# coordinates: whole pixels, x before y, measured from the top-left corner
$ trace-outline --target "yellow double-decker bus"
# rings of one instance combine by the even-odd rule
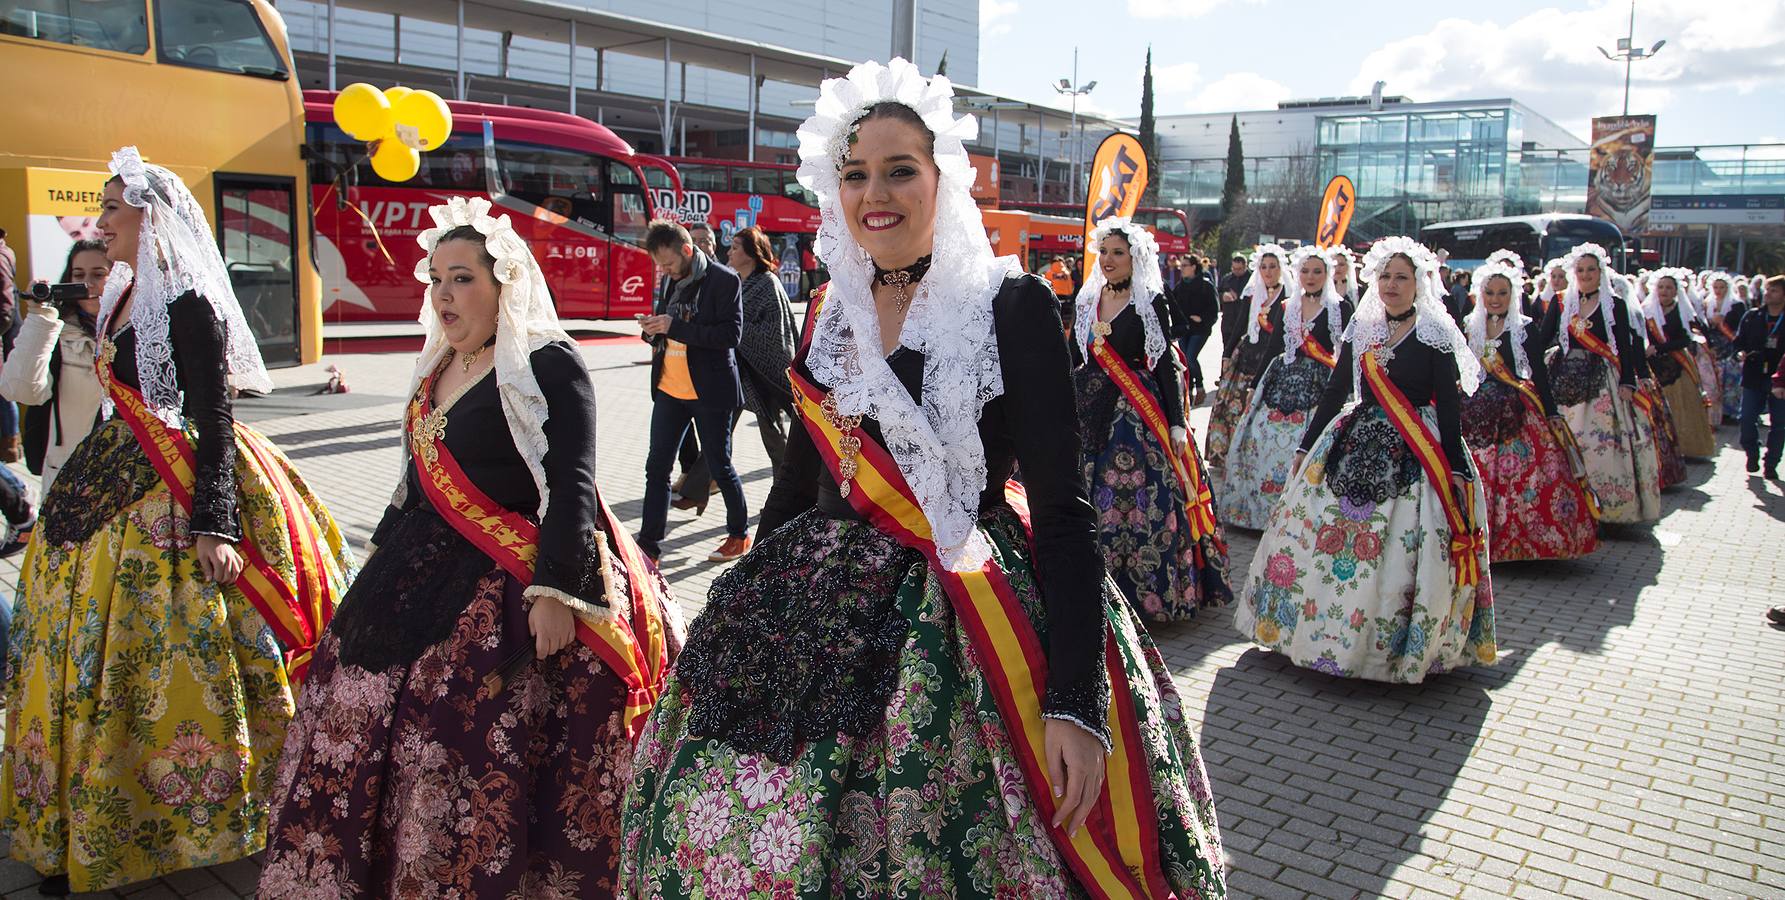
[[[147,160],[179,173],[205,208],[225,257],[238,298],[269,366],[315,362],[321,351],[320,283],[311,248],[302,99],[282,18],[266,0],[0,0],[0,83],[7,86],[0,108],[0,225],[18,256],[19,282],[57,279],[69,245],[93,229],[111,150],[135,144]]]

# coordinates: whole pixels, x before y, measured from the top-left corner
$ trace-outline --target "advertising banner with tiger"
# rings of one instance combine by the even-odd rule
[[[1592,121],[1592,145],[1590,151],[1587,214],[1612,222],[1627,236],[1647,231],[1651,202],[1652,157],[1657,117],[1651,115],[1595,117]]]

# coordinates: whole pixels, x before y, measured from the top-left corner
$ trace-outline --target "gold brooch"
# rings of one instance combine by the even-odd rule
[[[829,423],[842,433],[838,441],[839,459],[839,495],[846,499],[851,493],[853,480],[858,472],[858,457],[862,444],[861,439],[853,434],[863,418],[859,414],[846,416],[840,415],[833,395],[827,395],[821,405],[821,412]]]

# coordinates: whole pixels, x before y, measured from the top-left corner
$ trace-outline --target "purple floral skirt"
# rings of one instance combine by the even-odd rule
[[[521,584],[496,568],[480,581],[448,638],[427,648],[414,662],[373,672],[338,660],[339,636],[326,634],[317,651],[281,759],[274,821],[259,896],[281,900],[377,897],[554,898],[613,896],[616,890],[620,804],[632,771],[632,750],[621,719],[626,693],[621,681],[580,641],[542,662],[530,662],[502,691],[492,694],[482,681],[519,648],[531,644]],[[351,598],[376,603],[376,595]]]

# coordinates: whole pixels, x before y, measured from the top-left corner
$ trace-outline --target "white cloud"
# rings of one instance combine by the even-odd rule
[[[980,33],[982,37],[994,37],[1008,34],[1012,29],[1011,21],[1015,16],[1019,9],[1017,0],[981,0],[979,11],[980,17]]]
[[[1153,71],[1155,92],[1162,96],[1180,95],[1192,92],[1201,81],[1200,67],[1194,61],[1164,65],[1155,65]]]
[[[1269,109],[1293,95],[1291,89],[1286,85],[1259,74],[1250,72],[1237,72],[1228,74],[1198,90],[1182,107],[1182,111],[1193,112]]]
[[[1581,137],[1587,136],[1591,116],[1619,113],[1623,102],[1623,64],[1605,59],[1597,47],[1613,50],[1628,28],[1629,7],[1620,0],[1596,0],[1590,9],[1542,9],[1505,24],[1454,18],[1442,20],[1425,33],[1388,42],[1365,57],[1348,90],[1367,94],[1375,80],[1385,80],[1387,93],[1424,101],[1514,96]],[[1638,8],[1635,33],[1638,46],[1648,47],[1664,37],[1668,42],[1654,59],[1636,62],[1631,69],[1631,111],[1639,113],[1690,102],[1694,93],[1732,91],[1744,95],[1785,84],[1785,4],[1747,0],[1652,0]],[[1663,136],[1665,142],[1691,143],[1692,135]]]

